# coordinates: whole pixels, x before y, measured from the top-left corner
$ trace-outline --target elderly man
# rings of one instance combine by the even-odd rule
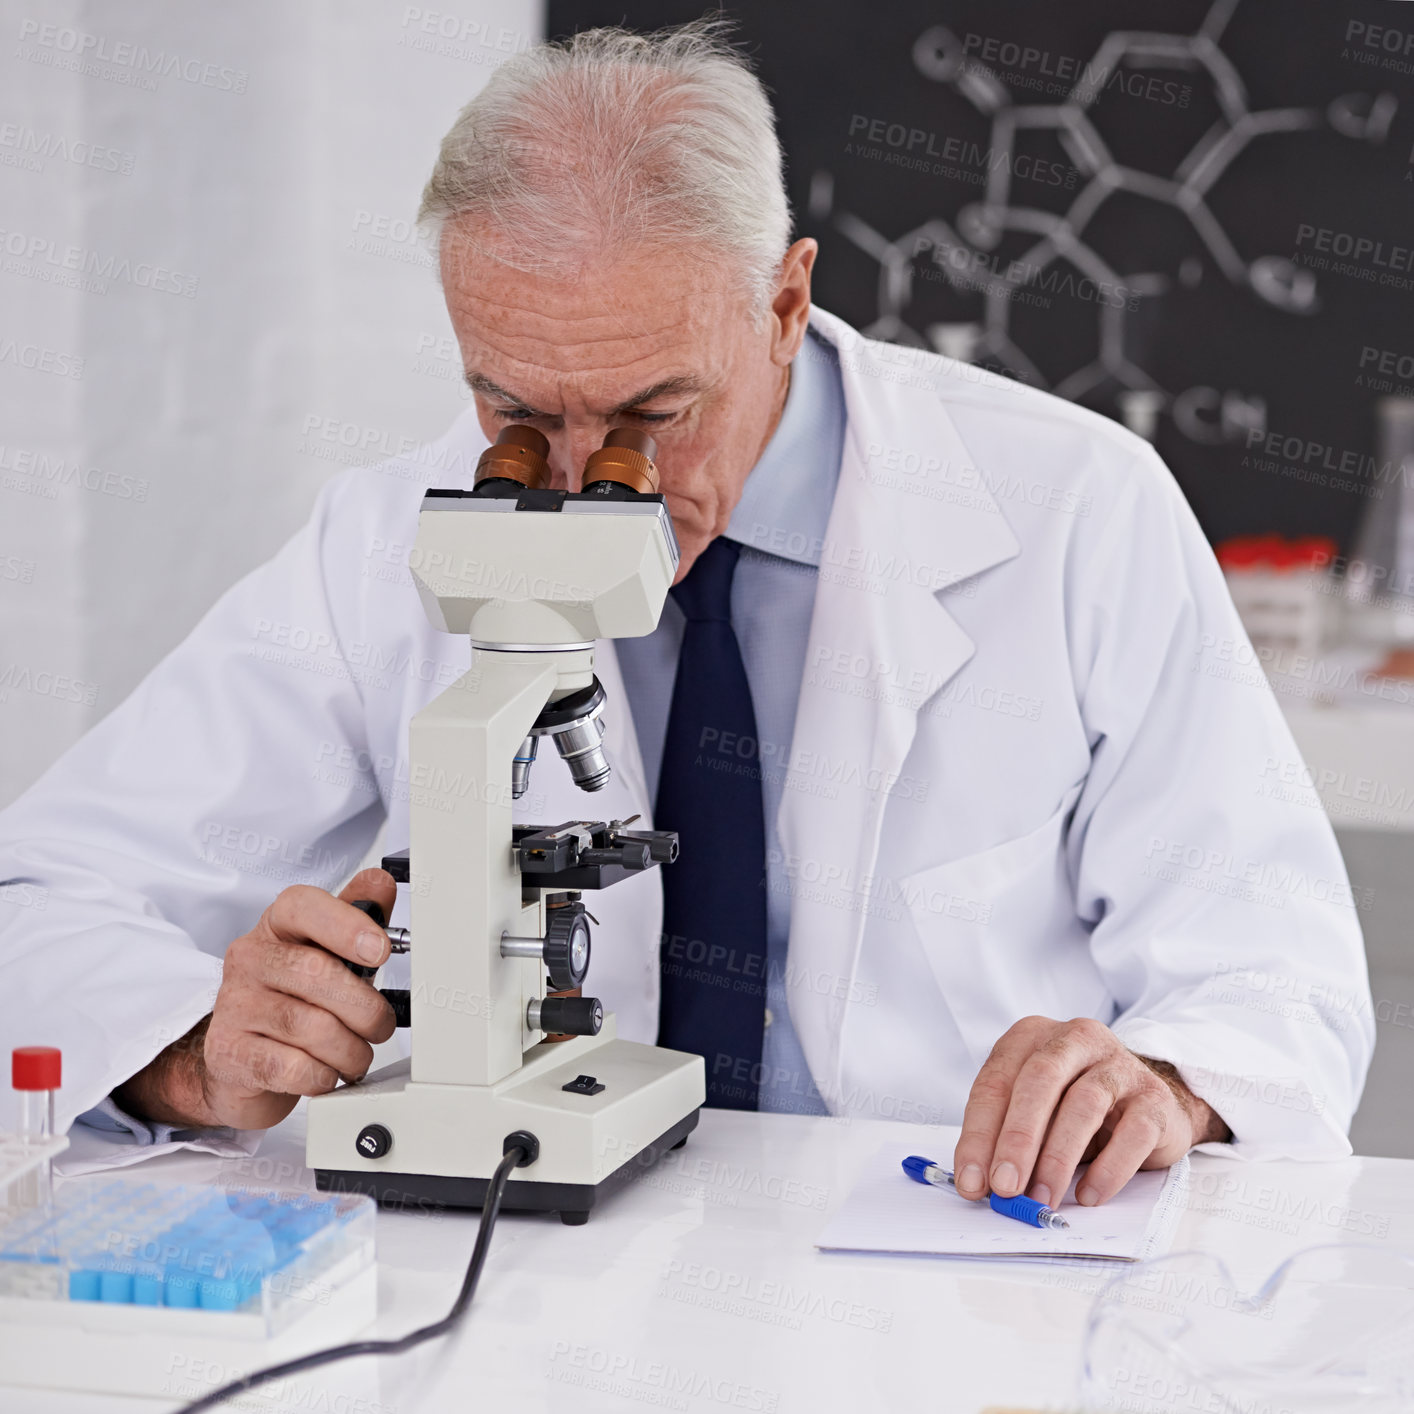
[[[335,477],[283,552],[231,590],[147,681],[0,818],[0,881],[8,881],[0,970],[4,1031],[65,1046],[68,1111],[123,1145],[184,1143],[215,1127],[258,1130],[366,1068],[394,1025],[381,996],[338,961],[384,962],[388,943],[346,900],[394,901],[392,879],[369,870],[332,895],[384,824],[391,847],[406,840],[409,718],[466,667],[467,643],[429,629],[405,569],[424,485],[468,486],[478,452],[509,424],[542,431],[558,486],[574,489],[588,453],[617,425],[651,431],[683,560],[658,631],[600,649],[616,783],[604,812],[649,814],[684,837],[680,862],[602,899],[609,973],[595,982],[627,1034],[704,1054],[711,1104],[964,1123],[955,1158],[961,1191],[1058,1199],[1086,1158],[1080,1202],[1103,1203],[1139,1169],[1169,1164],[1198,1143],[1231,1142],[1251,1154],[1341,1155],[1370,1054],[1373,1027],[1358,927],[1334,838],[1313,793],[1282,788],[1297,751],[1260,674],[1228,671],[1244,634],[1195,520],[1152,449],[1105,419],[964,365],[866,340],[810,303],[815,241],[792,239],[773,118],[762,87],[709,25],[646,37],[600,30],[508,60],[447,134],[423,203],[475,406],[427,454]],[[1295,979],[1291,1005],[1273,1010],[1245,981],[1259,968]]]

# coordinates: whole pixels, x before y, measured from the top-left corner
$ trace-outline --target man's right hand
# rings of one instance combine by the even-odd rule
[[[338,896],[307,885],[284,889],[250,932],[232,941],[226,952],[221,983],[212,1013],[113,1093],[117,1103],[128,1112],[149,1120],[187,1126],[272,1127],[289,1114],[301,1096],[327,1093],[341,1080],[359,1079],[372,1063],[372,1044],[390,1039],[396,1026],[391,1008],[370,983],[353,974],[340,959],[376,967],[389,953],[387,934],[348,902],[368,898],[390,915],[397,887],[386,871],[371,869],[356,875]]]

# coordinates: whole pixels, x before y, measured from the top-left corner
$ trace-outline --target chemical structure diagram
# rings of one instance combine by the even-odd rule
[[[1325,108],[1249,109],[1246,85],[1220,43],[1239,0],[1215,0],[1195,34],[1112,31],[1060,102],[1018,104],[998,74],[943,25],[924,30],[912,48],[913,65],[928,79],[950,87],[990,122],[989,162],[981,199],[961,207],[952,222],[934,217],[890,240],[853,211],[835,209],[833,173],[821,169],[812,178],[808,206],[813,219],[827,220],[841,236],[879,264],[876,317],[863,332],[882,339],[927,347],[967,362],[991,361],[1016,378],[1044,389],[1048,381],[1014,336],[1014,310],[1057,262],[1066,262],[1097,290],[1117,292],[1119,298],[1095,299],[1098,356],[1055,382],[1050,391],[1073,400],[1109,384],[1123,420],[1139,434],[1151,438],[1159,412],[1168,412],[1181,432],[1197,443],[1242,440],[1250,430],[1265,430],[1265,400],[1251,393],[1200,386],[1172,392],[1160,386],[1129,354],[1128,319],[1146,298],[1163,293],[1172,283],[1167,273],[1118,273],[1085,237],[1098,212],[1118,192],[1168,206],[1187,222],[1222,277],[1280,310],[1299,316],[1318,307],[1316,274],[1281,254],[1242,255],[1207,202],[1211,188],[1252,142],[1266,135],[1329,127],[1348,139],[1382,143],[1398,106],[1394,95],[1353,93],[1336,98]],[[1126,70],[1175,70],[1208,77],[1219,115],[1167,177],[1117,162],[1092,118],[1095,105],[1112,78]],[[1040,209],[1014,200],[1014,162],[1019,136],[1050,132],[1079,176],[1074,196],[1062,212]],[[962,294],[982,295],[982,321],[931,324],[920,331],[909,322],[920,273]],[[1003,261],[994,253],[1010,232],[1035,241],[1014,259]],[[1176,270],[1181,285],[1196,286],[1203,262],[1189,255]]]

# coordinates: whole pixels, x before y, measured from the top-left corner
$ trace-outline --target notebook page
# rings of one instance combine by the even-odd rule
[[[822,1250],[888,1252],[986,1258],[1089,1258],[1135,1261],[1161,1255],[1169,1246],[1186,1203],[1188,1164],[1186,1157],[1170,1169],[1137,1174],[1119,1194],[1100,1207],[1082,1207],[1074,1202],[1074,1182],[1059,1210],[1071,1225],[1068,1230],[1038,1229],[995,1213],[984,1203],[968,1202],[952,1191],[918,1183],[902,1172],[901,1161],[909,1153],[895,1142],[880,1149],[864,1169],[856,1185],[815,1243]],[[957,1131],[942,1137],[929,1130],[927,1155],[944,1164],[950,1161]]]

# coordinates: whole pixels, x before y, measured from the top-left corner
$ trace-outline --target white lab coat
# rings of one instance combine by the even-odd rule
[[[1181,494],[1153,451],[1114,423],[1057,399],[919,351],[879,345],[818,310],[812,322],[839,349],[848,414],[845,451],[822,561],[790,762],[779,822],[777,876],[792,893],[789,1006],[816,1084],[835,1113],[957,1122],[975,1072],[1002,1031],[1024,1015],[1101,1018],[1135,1051],[1172,1061],[1252,1155],[1341,1156],[1373,1045],[1373,1019],[1358,922],[1336,843],[1314,794],[1288,785],[1298,752],[1258,668],[1241,665],[1246,640],[1212,556]],[[484,438],[470,409],[441,441],[415,456],[333,477],[304,527],[273,560],[238,583],[140,686],[0,818],[0,948],[0,1023],[5,1043],[57,1043],[66,1053],[61,1124],[93,1105],[211,1008],[224,948],[291,882],[337,886],[356,866],[387,812],[387,847],[407,840],[409,718],[467,665],[468,644],[429,627],[405,570],[423,488],[469,484]],[[651,1040],[656,1029],[660,887],[652,873],[600,895],[592,987],[618,1015],[622,1035]],[[613,782],[601,796],[581,796],[554,755],[538,762],[521,819],[649,814],[642,767],[611,645],[600,645]]]

